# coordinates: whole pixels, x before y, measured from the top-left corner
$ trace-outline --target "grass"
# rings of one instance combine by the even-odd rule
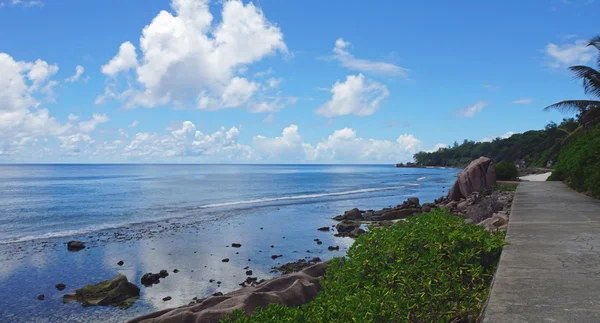
[[[518,185],[516,184],[502,184],[494,186],[493,190],[496,191],[516,191]]]
[[[349,250],[346,258],[337,258],[330,261],[325,277],[322,282],[323,290],[310,302],[299,307],[287,307],[276,303],[257,310],[251,317],[239,311],[221,321],[225,323],[234,322],[244,323],[261,322],[475,322],[487,297],[491,280],[495,272],[504,241],[504,232],[490,234],[479,226],[464,223],[463,219],[443,210],[435,210],[430,213],[416,215],[389,227],[373,229],[358,238]]]

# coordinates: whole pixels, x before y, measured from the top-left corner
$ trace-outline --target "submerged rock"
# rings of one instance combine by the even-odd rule
[[[60,291],[64,290],[66,287],[67,286],[63,283],[59,283],[55,285],[55,288]]]
[[[317,229],[320,231],[321,231],[325,232],[330,231],[330,227],[322,227]]]
[[[87,285],[80,289],[78,289],[72,293],[64,295],[63,302],[67,303],[71,301],[77,301],[82,303],[82,306],[115,306],[124,309],[129,308],[139,298],[140,292],[139,287],[129,282],[125,275],[119,274],[114,279],[104,281],[94,285]]]
[[[45,295],[43,294],[41,294],[37,296],[37,299],[41,301],[43,301],[45,299]]]
[[[288,274],[293,272],[297,272],[305,268],[313,265],[323,261],[318,257],[315,257],[307,261],[306,259],[302,259],[292,262],[290,262],[278,267],[273,267],[271,272],[279,272],[282,274]]]
[[[67,247],[69,251],[78,251],[86,248],[85,243],[80,241],[73,240],[68,242],[67,243]]]

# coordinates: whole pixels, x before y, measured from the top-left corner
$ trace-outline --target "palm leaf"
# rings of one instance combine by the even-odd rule
[[[597,36],[590,40],[590,41],[587,46],[591,46],[595,47],[600,53],[600,36]],[[600,54],[597,59],[597,64],[600,69]]]
[[[574,73],[576,78],[580,78],[584,80],[583,81],[584,92],[589,95],[594,95],[592,96],[600,97],[600,72],[590,67],[586,66],[579,65],[577,66],[571,66],[569,69]]]
[[[551,105],[544,108],[544,111],[548,111],[553,109],[558,111],[562,113],[574,113],[572,112],[579,113],[584,112],[590,108],[596,107],[600,106],[600,101],[588,100],[566,100]]]

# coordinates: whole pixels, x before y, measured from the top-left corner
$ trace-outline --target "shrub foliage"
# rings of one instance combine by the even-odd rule
[[[499,180],[510,180],[514,179],[518,177],[518,170],[515,164],[511,162],[505,161],[499,163],[494,165],[496,174],[496,178]]]
[[[549,180],[564,180],[573,188],[579,191],[589,192],[596,197],[600,197],[600,124],[588,130],[571,140],[561,149],[557,168],[553,173]]]
[[[324,288],[313,301],[296,308],[273,304],[264,309],[259,309],[250,317],[236,311],[233,318],[225,318],[222,322],[434,322],[474,322],[479,315],[483,302],[487,299],[489,285],[495,271],[504,240],[504,233],[489,234],[482,227],[464,223],[463,219],[442,210],[435,210],[431,213],[417,215],[390,227],[374,229],[358,238],[348,252],[346,258],[336,258],[331,261],[322,284]]]

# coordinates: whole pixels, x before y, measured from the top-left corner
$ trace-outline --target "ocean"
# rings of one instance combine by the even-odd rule
[[[343,255],[353,240],[318,231],[318,227],[335,225],[332,217],[352,208],[375,209],[401,204],[407,197],[416,196],[424,203],[444,195],[457,176],[458,169],[396,168],[390,165],[220,165],[0,165],[0,315],[0,322],[118,322],[156,310],[188,304],[194,297],[205,297],[217,291],[226,292],[236,289],[245,278],[243,267],[249,266],[258,278],[269,278],[278,274],[270,272],[273,266],[304,258],[317,256],[324,260]],[[142,287],[140,300],[127,310],[108,307],[84,307],[76,303],[62,304],[62,294],[122,273],[137,285],[143,273],[179,269],[151,288]],[[76,252],[67,252],[65,242],[73,239],[84,241],[91,248]],[[60,293],[53,285],[60,282],[67,284],[67,289]],[[234,242],[243,244],[238,250],[227,246]],[[327,246],[341,246],[340,251],[328,251]],[[45,301],[36,300],[38,294],[45,294]],[[314,238],[322,239],[324,245],[316,245]],[[284,255],[276,260],[270,259],[273,254]],[[225,257],[232,259],[228,264],[220,261]],[[173,298],[167,302],[161,301],[166,295]],[[126,262],[123,266],[116,265],[119,260]],[[211,278],[222,284],[210,283]]]

